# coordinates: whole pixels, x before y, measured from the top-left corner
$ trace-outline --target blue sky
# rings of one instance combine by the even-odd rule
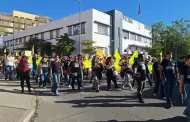
[[[159,21],[163,21],[167,24],[171,24],[171,21],[176,20],[182,18],[189,19],[190,21],[190,0],[141,0],[141,13],[139,17],[138,14],[138,1],[140,0],[81,0],[81,10],[87,10],[91,8],[94,8],[101,11],[106,11],[110,10],[115,9],[122,11],[125,15],[131,18],[139,21],[148,25],[150,25],[154,23]],[[78,6],[76,0],[0,0],[0,12],[7,12],[9,13],[13,10],[18,10],[30,13],[35,14],[46,16],[48,16],[52,18],[52,20],[56,20],[64,17],[78,12]]]

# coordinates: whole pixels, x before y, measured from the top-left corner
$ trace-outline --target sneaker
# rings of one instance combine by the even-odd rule
[[[142,100],[139,100],[140,103],[145,103],[144,100],[140,99]]]
[[[96,92],[100,92],[100,90],[96,90]]]
[[[153,95],[156,96],[155,92]]]
[[[111,91],[111,89],[107,89],[107,91]]]
[[[71,85],[68,85],[68,88],[71,88]]]
[[[116,91],[121,91],[121,89],[120,88],[116,88]]]

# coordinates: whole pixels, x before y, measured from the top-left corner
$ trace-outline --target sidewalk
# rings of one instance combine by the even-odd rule
[[[25,93],[21,93],[20,82],[18,81],[7,81],[3,80],[3,76],[4,75],[0,74],[0,100],[0,118],[1,122],[28,122],[32,116],[35,112],[36,100],[36,96],[34,92],[30,93],[27,92],[27,88],[25,88]]]

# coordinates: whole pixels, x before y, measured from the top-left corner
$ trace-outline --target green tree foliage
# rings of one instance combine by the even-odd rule
[[[69,55],[75,50],[75,46],[74,48],[76,42],[75,41],[75,40],[70,39],[68,35],[69,34],[64,34],[64,36],[61,36],[60,39],[57,39],[57,45],[55,46],[55,50],[56,54],[63,55]]]
[[[81,42],[82,48],[82,52],[86,54],[91,54],[95,53],[96,49],[101,49],[101,47],[94,46],[94,44],[95,42],[91,40],[84,40]]]
[[[189,37],[190,31],[190,21],[182,19],[181,20],[173,21],[171,25],[166,25],[162,22],[156,23],[152,25],[152,37],[153,45],[151,49],[148,49],[148,52],[153,56],[154,56],[158,55],[158,51],[162,51],[164,53],[167,51],[172,51],[175,57],[177,58],[182,55],[184,55],[190,53],[190,35]]]
[[[51,42],[47,42],[44,40],[36,38],[32,38],[30,39],[26,42],[25,42],[23,46],[23,50],[32,50],[33,45],[34,47],[34,53],[40,53],[42,56],[47,55],[51,55],[52,50],[52,46]]]

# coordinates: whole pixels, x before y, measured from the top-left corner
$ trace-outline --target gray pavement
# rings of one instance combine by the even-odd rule
[[[184,107],[179,104],[173,104],[176,105],[172,108],[168,109],[164,106],[166,105],[164,100],[161,100],[153,96],[151,88],[146,88],[144,92],[145,104],[140,104],[136,98],[136,91],[129,91],[128,89],[120,91],[106,91],[106,84],[101,82],[101,92],[99,93],[90,90],[91,84],[87,83],[83,92],[77,93],[79,92],[73,92],[68,88],[61,86],[60,90],[61,96],[52,96],[49,88],[45,89],[41,89],[35,88],[39,94],[39,103],[38,116],[35,120],[35,122],[187,122],[188,120],[182,114]]]
[[[29,93],[21,93],[20,86],[20,82],[15,80],[16,81],[5,81],[3,78],[3,77],[2,73],[0,76],[2,79],[0,79],[0,99],[1,97],[0,104],[0,122],[28,122],[34,113],[35,112],[36,100],[36,95],[34,92],[29,94]]]

